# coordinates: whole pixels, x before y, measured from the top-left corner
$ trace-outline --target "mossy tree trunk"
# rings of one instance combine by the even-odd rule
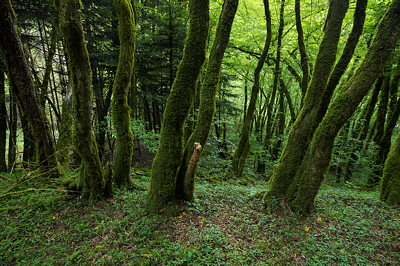
[[[0,26],[2,33],[0,36],[0,46],[3,51],[8,70],[9,76],[13,85],[13,91],[20,109],[30,124],[38,149],[38,157],[39,165],[44,173],[50,176],[59,176],[59,170],[57,166],[57,161],[55,155],[55,146],[52,138],[49,124],[44,111],[41,107],[39,99],[35,93],[34,84],[32,78],[31,73],[18,32],[14,15],[10,0],[0,0]]]
[[[57,152],[57,156],[58,160],[62,167],[67,168],[70,166],[72,153],[72,148],[73,150],[72,144],[73,140],[72,135],[73,120],[70,108],[68,104],[68,99],[64,99],[62,105],[61,121],[60,122],[59,136],[58,140],[56,144]]]
[[[61,0],[57,2],[57,6],[60,13],[60,24],[64,40],[65,50],[68,57],[68,65],[70,73],[70,79],[72,90],[72,105],[74,122],[73,135],[75,148],[82,161],[81,181],[82,185],[82,199],[95,200],[104,196],[104,192],[105,184],[103,174],[103,170],[101,165],[92,125],[92,82],[90,62],[83,31],[80,13],[80,0]]]
[[[256,67],[254,71],[254,82],[252,88],[250,99],[246,114],[241,131],[238,147],[235,152],[233,157],[232,166],[233,172],[236,177],[240,177],[243,172],[245,160],[250,149],[249,139],[250,135],[250,131],[251,125],[253,120],[257,102],[258,95],[260,90],[260,74],[263,67],[268,54],[272,37],[272,27],[271,14],[269,4],[269,0],[264,0],[264,10],[266,21],[266,28],[267,32],[265,41],[262,53],[259,59]]]
[[[372,175],[369,176],[368,182],[370,186],[375,186],[379,184],[383,169],[383,165],[386,158],[380,157],[384,154],[381,153],[382,148],[382,144],[381,142],[386,132],[387,124],[387,114],[389,102],[390,91],[391,69],[390,70],[391,64],[389,63],[385,68],[382,74],[384,77],[376,116],[376,120],[373,138],[373,142],[376,144],[378,151],[376,155],[375,161],[376,167]],[[386,134],[385,138],[389,137]]]
[[[303,102],[303,106],[296,120],[291,129],[286,146],[281,155],[280,162],[276,168],[269,182],[267,193],[265,199],[269,209],[276,200],[285,198],[286,191],[292,182],[297,169],[301,162],[313,133],[318,125],[319,112],[322,100],[322,96],[325,91],[331,71],[335,62],[342,24],[345,15],[348,7],[348,0],[331,0],[327,18],[325,25],[325,33],[322,41],[320,45],[315,64],[312,77]]]
[[[187,171],[191,157],[194,151],[195,143],[199,143],[201,147],[204,147],[208,137],[215,111],[215,97],[219,83],[222,62],[227,45],[228,44],[232,26],[238,5],[239,0],[225,0],[222,9],[215,35],[215,39],[211,50],[207,65],[205,76],[200,88],[200,97],[198,118],[194,129],[186,144],[182,161],[178,174],[176,190],[176,195],[177,199],[182,199],[188,201],[193,201],[194,183],[194,175],[196,168],[196,164],[192,170],[193,171]],[[202,153],[200,149],[198,153]]]
[[[182,59],[178,68],[175,80],[173,85],[165,107],[158,151],[152,165],[152,174],[151,185],[149,195],[149,210],[152,212],[157,212],[168,204],[176,201],[176,187],[177,173],[180,166],[183,154],[183,127],[193,101],[194,92],[205,57],[209,23],[209,0],[189,0],[189,26]]]
[[[8,167],[8,172],[10,172],[14,169],[16,161],[17,143],[17,122],[18,118],[17,111],[17,105],[14,93],[12,89],[13,87],[11,81],[9,80],[10,81],[9,92],[10,97],[9,108],[9,116],[8,127],[9,131],[8,146],[8,154],[7,158],[8,162],[7,161]]]
[[[376,175],[381,176],[382,174],[384,164],[390,150],[392,135],[395,128],[398,120],[400,116],[400,102],[397,96],[398,89],[400,77],[400,57],[398,57],[396,70],[390,81],[390,97],[389,104],[387,112],[387,121],[385,129],[383,134],[378,143],[379,145],[376,161],[377,165],[382,167],[377,168]],[[377,179],[374,181],[378,181]]]
[[[373,141],[378,145],[384,133],[386,121],[387,109],[389,101],[390,81],[390,68],[387,66],[383,72],[384,78],[380,94],[379,104],[378,105],[376,117],[376,122],[373,134]]]
[[[380,199],[386,203],[393,206],[400,206],[400,133],[398,135],[395,142],[391,148],[387,158],[385,162],[381,184]]]
[[[340,58],[336,64],[330,75],[325,91],[323,95],[322,103],[320,107],[318,122],[320,122],[324,116],[327,110],[333,94],[335,89],[346,70],[352,58],[360,37],[363,31],[364,24],[366,15],[366,11],[368,0],[357,0],[356,7],[353,19],[353,26],[349,36],[347,40],[343,51]]]
[[[130,109],[128,100],[129,90],[134,69],[135,43],[135,18],[134,10],[130,1],[126,0],[115,0],[115,3],[119,24],[120,48],[119,61],[114,83],[112,103],[112,119],[116,134],[116,146],[113,157],[113,178],[117,186],[128,186],[133,185],[130,178],[130,172],[133,150],[133,135],[130,123]]]
[[[382,87],[383,79],[383,75],[376,80],[373,91],[372,92],[371,98],[369,99],[365,114],[363,117],[362,127],[360,133],[358,137],[358,139],[363,141],[366,140],[370,128],[370,124],[372,116],[374,112],[380,91]]]
[[[21,124],[23,133],[24,140],[23,141],[23,159],[22,157],[23,162],[23,166],[28,168],[34,166],[35,161],[36,147],[35,143],[30,126],[28,121],[23,115],[21,111],[19,111]]]
[[[6,157],[6,144],[7,118],[6,100],[5,95],[5,67],[2,63],[0,57],[0,172],[6,172],[7,170]]]
[[[400,25],[398,22],[400,19],[400,1],[394,0],[391,4],[380,24],[378,30],[366,55],[360,67],[353,77],[343,86],[331,104],[325,116],[319,125],[311,141],[305,156],[296,174],[295,180],[292,184],[289,190],[292,194],[286,197],[292,199],[288,202],[292,208],[303,214],[307,213],[312,209],[314,200],[323,179],[324,174],[329,165],[335,137],[343,125],[353,114],[362,100],[369,90],[389,59],[393,51],[400,36]]]

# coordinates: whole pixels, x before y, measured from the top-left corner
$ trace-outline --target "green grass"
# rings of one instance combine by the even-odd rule
[[[378,201],[376,192],[363,192],[348,188],[325,187],[318,196],[315,212],[309,218],[301,219],[292,214],[266,215],[259,200],[252,197],[265,186],[242,186],[231,183],[217,184],[201,183],[196,186],[196,203],[182,206],[179,213],[173,216],[161,215],[149,215],[146,210],[146,191],[116,191],[114,199],[88,205],[57,190],[37,190],[0,197],[0,265],[9,264],[39,265],[48,264],[104,264],[183,265],[222,264],[226,265],[271,264],[361,264],[397,264],[400,260],[400,214],[398,208],[390,208]],[[18,176],[0,176],[0,190],[4,191],[18,180],[20,184],[9,191],[17,192],[32,187],[38,188],[63,189],[61,185],[56,183],[46,185],[34,178],[19,174]],[[148,187],[148,177],[141,177],[137,182]]]

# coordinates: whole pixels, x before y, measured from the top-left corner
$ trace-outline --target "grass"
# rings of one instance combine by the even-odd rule
[[[301,219],[292,214],[266,215],[260,202],[252,196],[263,189],[264,185],[242,186],[231,182],[222,184],[199,183],[196,187],[196,203],[181,206],[177,215],[149,215],[146,210],[146,191],[116,191],[114,199],[87,205],[57,189],[62,187],[56,183],[46,185],[36,179],[21,174],[0,177],[0,187],[7,189],[18,180],[20,184],[11,191],[20,191],[34,187],[56,190],[37,190],[0,197],[0,264],[25,264],[29,265],[56,264],[88,264],[183,265],[222,264],[226,265],[273,264],[395,264],[400,261],[400,217],[399,208],[390,208],[378,201],[376,192],[364,192],[349,188],[325,186],[318,195],[315,212],[309,218]],[[148,177],[143,176],[136,181],[148,187]]]

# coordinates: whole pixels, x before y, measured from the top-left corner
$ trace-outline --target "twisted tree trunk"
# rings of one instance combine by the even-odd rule
[[[336,59],[337,49],[339,39],[343,20],[348,7],[348,0],[331,0],[325,27],[325,33],[319,49],[312,77],[303,102],[303,106],[290,132],[287,144],[281,156],[280,161],[270,180],[266,197],[266,203],[269,209],[278,200],[285,199],[285,195],[294,178],[296,171],[302,160],[312,135],[317,127],[319,122],[319,113],[322,100],[322,96],[325,91],[330,75]]]
[[[116,133],[116,147],[114,152],[113,165],[113,178],[116,184],[120,186],[128,186],[133,185],[130,178],[130,172],[133,149],[133,135],[130,123],[130,109],[128,101],[129,90],[134,70],[135,40],[135,18],[134,10],[130,1],[126,0],[115,0],[115,4],[119,21],[120,49],[119,62],[114,83],[112,103],[112,115],[113,123]]]
[[[92,125],[92,76],[89,58],[80,15],[80,0],[60,0],[56,2],[60,13],[60,21],[61,29],[64,39],[65,49],[68,56],[68,63],[70,74],[70,79],[72,90],[72,101],[74,124],[74,129],[73,136],[75,148],[77,152],[82,160],[81,169],[82,198],[89,200],[95,200],[105,196],[105,184],[103,174],[103,170],[101,165]]]
[[[201,150],[194,147],[203,147],[207,140],[215,110],[215,97],[219,82],[222,62],[229,39],[232,25],[237,10],[238,0],[226,0],[223,5],[215,36],[215,39],[211,50],[203,83],[201,84],[200,91],[199,113],[195,128],[187,141],[180,169],[178,173],[176,194],[177,198],[189,201],[193,201],[194,183],[194,176],[196,168],[196,164],[192,164],[193,169],[189,171],[191,155],[196,153],[201,154]],[[200,144],[196,146],[195,143]]]
[[[311,141],[305,156],[296,174],[295,180],[292,184],[290,191],[294,192],[290,197],[289,203],[291,207],[304,214],[308,213],[312,208],[314,200],[323,179],[324,174],[329,165],[335,137],[342,126],[352,115],[363,98],[368,92],[372,85],[383,69],[390,57],[400,37],[400,25],[398,22],[400,19],[400,1],[393,0],[379,26],[376,34],[364,60],[360,67],[354,76],[345,84],[329,107],[328,111],[318,127]]]
[[[163,117],[163,121],[161,129],[160,144],[152,166],[152,174],[151,185],[149,195],[149,210],[152,212],[157,212],[168,204],[176,201],[176,187],[177,175],[181,162],[183,154],[183,147],[182,143],[183,135],[183,127],[193,101],[195,87],[198,80],[201,69],[204,63],[206,50],[206,43],[208,35],[209,15],[209,0],[189,0],[189,28],[182,59],[179,66],[174,83],[167,101]]]

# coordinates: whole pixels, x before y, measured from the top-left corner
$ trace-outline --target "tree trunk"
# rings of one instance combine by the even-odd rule
[[[379,145],[378,150],[376,162],[378,166],[382,165],[382,169],[380,166],[375,173],[380,176],[382,175],[383,166],[386,159],[390,150],[391,142],[392,135],[395,128],[398,120],[400,116],[400,99],[397,98],[397,93],[399,84],[400,70],[400,60],[398,60],[397,68],[395,73],[390,83],[390,95],[389,108],[387,112],[387,122],[385,130],[383,135],[379,141]]]
[[[376,122],[375,129],[373,137],[373,141],[378,145],[384,133],[385,128],[386,116],[389,98],[390,84],[390,72],[389,74],[387,73],[391,71],[390,70],[385,68],[383,75],[385,75],[381,91],[376,118]]]
[[[2,0],[0,3],[0,27],[2,30],[0,37],[0,46],[4,53],[10,79],[13,84],[13,91],[23,115],[29,122],[38,147],[38,156],[39,164],[43,172],[50,176],[59,176],[59,172],[55,155],[55,146],[51,134],[49,125],[44,110],[41,108],[39,99],[35,93],[34,85],[28,63],[26,59],[21,41],[19,37],[15,19],[10,0]]]
[[[215,111],[215,97],[219,82],[222,62],[227,45],[229,40],[231,29],[238,5],[238,0],[225,0],[222,9],[215,35],[215,39],[209,57],[204,80],[201,84],[200,91],[200,98],[198,118],[194,129],[186,144],[183,157],[177,179],[176,194],[177,199],[182,199],[188,201],[193,201],[194,182],[193,181],[196,168],[196,164],[190,165],[191,156],[195,151],[196,143],[198,143],[200,148],[204,146],[207,140]],[[200,157],[201,148],[198,151]],[[189,171],[189,167],[194,168]]]
[[[360,37],[362,33],[365,20],[367,4],[368,4],[368,0],[357,0],[356,9],[354,14],[353,23],[353,27],[348,38],[344,49],[339,60],[336,64],[329,78],[325,91],[323,95],[322,103],[320,108],[318,122],[320,122],[324,116],[327,110],[332,97],[333,93],[339,82],[341,78],[345,72],[352,58]]]
[[[182,160],[183,152],[182,140],[183,136],[183,127],[193,101],[195,87],[199,77],[200,72],[205,60],[206,44],[208,35],[209,15],[209,0],[189,0],[189,28],[182,59],[179,66],[174,83],[167,101],[163,116],[163,120],[161,129],[160,144],[152,166],[152,174],[151,185],[149,195],[149,210],[152,212],[157,212],[168,204],[176,201],[176,189],[177,173]]]
[[[68,58],[68,64],[70,72],[70,78],[72,90],[72,101],[74,124],[74,142],[75,148],[82,160],[81,182],[82,184],[82,198],[88,200],[95,200],[105,196],[104,191],[105,185],[102,168],[94,135],[92,125],[92,102],[91,71],[89,57],[84,36],[80,13],[80,0],[60,0],[57,4],[60,14],[60,20],[61,28],[64,39],[65,48]]]
[[[62,106],[62,111],[58,142],[56,144],[58,160],[62,167],[67,168],[70,166],[72,154],[72,148],[73,150],[72,144],[73,138],[72,140],[72,135],[73,119],[71,113],[71,107],[68,103],[72,99],[64,99]]]
[[[7,125],[7,111],[6,107],[5,88],[5,68],[2,64],[1,59],[0,57],[0,172],[6,172],[7,170],[6,157],[6,145]]]
[[[379,94],[382,87],[383,79],[383,75],[376,80],[372,94],[370,99],[368,103],[365,115],[362,120],[362,128],[358,137],[359,140],[363,141],[367,138],[368,132],[370,128],[370,122],[375,108],[377,103]]]
[[[267,33],[265,42],[263,50],[261,55],[258,61],[256,68],[254,72],[254,81],[252,89],[249,103],[248,107],[241,131],[241,135],[239,142],[238,147],[233,157],[232,166],[233,172],[236,177],[240,177],[243,173],[244,165],[242,167],[241,163],[244,163],[247,155],[250,148],[249,140],[250,134],[250,128],[253,120],[256,107],[257,100],[260,89],[260,74],[263,67],[268,54],[272,37],[272,26],[270,10],[269,5],[269,0],[263,0],[264,4],[264,10],[266,21],[266,25]]]
[[[324,174],[330,162],[332,149],[335,137],[342,126],[351,116],[376,79],[382,71],[386,63],[389,59],[396,45],[397,40],[400,38],[400,24],[396,22],[400,21],[400,1],[393,0],[383,19],[380,24],[375,37],[362,64],[354,76],[345,84],[331,104],[326,115],[319,125],[311,141],[305,156],[296,174],[295,180],[288,191],[293,194],[286,196],[292,199],[289,203],[292,208],[303,214],[308,213],[312,208],[314,200],[323,179]]]
[[[133,135],[130,122],[130,109],[128,101],[129,90],[132,76],[134,71],[135,39],[135,17],[134,10],[129,0],[115,0],[115,4],[119,22],[120,48],[119,62],[114,83],[112,103],[112,117],[116,135],[116,147],[114,152],[113,165],[113,178],[116,184],[120,186],[129,186],[133,184],[130,178],[130,172],[133,150]]]
[[[14,169],[16,161],[17,143],[17,105],[13,89],[12,83],[10,81],[10,88],[9,93],[10,97],[9,110],[9,119],[8,126],[9,130],[8,147],[8,172],[10,172]]]
[[[22,157],[24,167],[28,167],[34,166],[31,164],[35,162],[36,145],[32,135],[32,131],[30,127],[29,123],[26,118],[22,115],[20,110],[20,118],[23,134],[24,139],[23,154],[23,159]]]
[[[400,135],[399,133],[393,146],[390,150],[389,154],[385,162],[381,184],[380,199],[386,203],[393,206],[400,206]]]
[[[288,142],[281,156],[280,161],[269,182],[268,189],[266,196],[267,204],[269,209],[277,200],[284,198],[287,190],[292,182],[297,169],[301,162],[313,133],[318,125],[319,112],[322,100],[322,96],[326,88],[330,74],[336,59],[337,47],[340,36],[342,23],[348,7],[348,0],[331,0],[325,27],[325,34],[321,42],[311,80],[305,97],[303,102],[303,106],[289,134]]]

